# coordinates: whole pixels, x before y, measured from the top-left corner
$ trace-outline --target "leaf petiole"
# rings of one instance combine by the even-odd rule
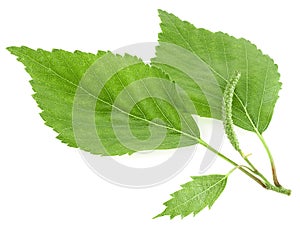
[[[258,137],[262,143],[268,155],[272,170],[273,179],[274,185],[278,187],[282,187],[279,182],[277,176],[275,164],[273,157],[269,148],[265,140],[264,139],[264,138],[257,130],[256,133]]]
[[[273,181],[276,187],[282,187],[279,182],[277,176],[276,168],[274,160],[271,152],[264,138],[260,132],[258,130],[251,119],[247,111],[245,112],[250,122],[251,123],[256,134],[262,143],[266,151],[271,165]]]
[[[251,173],[241,166],[239,165],[235,162],[231,160],[231,159],[224,155],[201,139],[199,139],[199,144],[203,145],[205,147],[223,159],[231,164],[236,167],[248,176],[255,181],[260,185],[265,188],[267,187],[264,183],[263,181],[262,181]]]
[[[245,166],[241,165],[239,165],[235,162],[211,146],[203,140],[201,139],[199,139],[199,144],[200,144],[208,149],[220,157],[234,166],[236,167],[232,170],[232,172],[237,168],[245,174],[255,181],[264,188],[268,190],[270,190],[287,195],[289,195],[291,194],[291,190],[283,188],[284,187],[273,185],[256,169],[255,169],[254,173],[248,166],[245,170]],[[259,178],[256,176],[254,175],[257,175],[261,178]],[[231,173],[229,172],[227,175],[228,175]]]

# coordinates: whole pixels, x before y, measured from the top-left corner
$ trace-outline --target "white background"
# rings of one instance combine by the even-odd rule
[[[21,1],[11,0],[0,2],[0,64],[1,68],[0,97],[1,101],[0,122],[1,145],[0,154],[0,227],[6,228],[27,227],[33,228],[48,227],[115,227],[122,226],[135,228],[140,227],[246,227],[299,227],[300,195],[299,111],[298,104],[300,79],[299,72],[299,26],[300,16],[297,1],[234,1],[230,0],[224,1],[159,1],[155,0],[147,1],[93,1],[89,0],[81,1]],[[178,218],[171,220],[167,217],[152,220],[151,218],[164,209],[163,202],[169,199],[169,193],[179,189],[179,185],[189,180],[189,176],[197,174],[204,149],[200,148],[190,165],[179,175],[165,184],[150,189],[126,189],[108,183],[97,176],[84,164],[77,150],[68,147],[55,138],[56,134],[49,128],[44,125],[35,102],[31,97],[32,91],[28,82],[29,78],[23,67],[4,48],[13,45],[47,49],[60,48],[72,51],[78,49],[84,51],[95,52],[99,49],[104,50],[113,50],[133,43],[157,40],[157,34],[160,30],[157,12],[159,8],[166,10],[196,25],[214,31],[221,30],[237,37],[244,37],[250,40],[275,60],[278,65],[283,85],[271,124],[265,134],[277,163],[280,181],[294,191],[290,197],[266,191],[238,171],[232,175],[224,192],[211,210],[205,210],[195,217],[190,216],[182,220]],[[257,139],[248,133],[241,131],[241,144],[253,153],[252,157],[268,173],[269,165],[265,154]],[[226,172],[230,167],[219,159],[207,173]],[[226,140],[222,151],[233,153]]]

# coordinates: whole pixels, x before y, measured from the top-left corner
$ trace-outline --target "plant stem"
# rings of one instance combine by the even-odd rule
[[[285,187],[280,187],[269,184],[268,184],[266,189],[274,191],[280,193],[290,196],[288,195],[291,195],[291,190],[289,189],[283,188]]]
[[[258,178],[251,173],[249,172],[241,166],[239,166],[236,162],[232,161],[232,160],[221,153],[212,147],[204,141],[201,139],[200,138],[199,143],[223,159],[231,164],[236,167],[251,178],[263,187],[266,188],[267,186]]]
[[[261,134],[257,131],[256,132],[256,133],[263,145],[268,155],[272,170],[273,181],[275,185],[275,186],[280,187],[281,187],[281,186],[278,180],[276,170],[275,163],[273,157],[269,148],[266,142]]]
[[[270,184],[266,177],[261,173],[258,171],[258,170],[248,158],[248,157],[243,156],[243,158],[250,166],[253,170],[252,171],[252,172],[262,178],[262,180],[264,180],[266,184],[266,185]]]
[[[271,166],[272,171],[273,181],[275,185],[275,186],[280,187],[282,187],[281,186],[278,180],[276,170],[275,163],[273,157],[269,148],[261,133],[260,133],[255,125],[252,120],[248,113],[246,108],[244,108],[245,112],[245,113],[253,128],[256,134],[262,143],[268,155]]]
[[[251,163],[253,162],[250,162],[250,161],[247,157],[243,156],[241,157],[248,163],[246,164],[250,164],[249,165],[253,170],[253,172],[257,172],[257,168]]]
[[[289,195],[291,194],[291,190],[283,188],[283,187],[275,185],[275,186],[270,183],[253,165],[254,169],[253,173],[257,175],[262,178],[262,180],[258,178],[250,172],[246,170],[243,166],[238,165],[237,163],[233,161],[229,158],[221,153],[217,150],[201,139],[198,139],[199,144],[203,145],[205,147],[217,155],[237,168],[248,176],[255,181],[264,188],[270,190],[287,195]],[[249,162],[252,164],[250,161]]]

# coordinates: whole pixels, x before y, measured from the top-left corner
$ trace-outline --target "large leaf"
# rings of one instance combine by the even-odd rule
[[[54,50],[50,52],[39,49],[35,50],[25,47],[11,47],[7,49],[17,57],[26,66],[26,70],[32,76],[31,85],[35,92],[34,97],[42,111],[41,115],[47,125],[59,133],[58,138],[72,147],[78,147],[95,154],[116,155],[129,154],[139,150],[173,148],[196,144],[199,133],[197,126],[191,116],[184,113],[183,104],[179,103],[174,84],[169,80],[168,76],[159,69],[144,64],[140,59],[128,55],[122,56],[101,52],[96,55],[77,51],[73,53],[61,50]]]
[[[168,201],[164,203],[166,209],[161,213],[154,218],[162,216],[169,215],[171,219],[179,215],[183,218],[187,216],[192,213],[195,215],[206,207],[211,208],[214,203],[218,198],[223,191],[226,185],[227,181],[227,175],[210,175],[206,176],[198,176],[192,177],[193,180],[187,183],[182,185],[182,189],[170,195],[173,197]]]
[[[236,71],[241,72],[241,77],[237,85],[233,102],[233,116],[234,124],[247,130],[263,132],[268,126],[270,122],[275,104],[278,98],[278,92],[282,86],[279,80],[280,75],[277,70],[277,66],[269,56],[263,54],[255,45],[244,39],[238,39],[221,32],[214,33],[201,28],[199,29],[187,22],[181,20],[172,14],[160,10],[159,14],[162,22],[161,27],[162,31],[159,35],[159,39],[160,45],[157,49],[157,57],[153,59],[153,65],[158,66],[170,75],[173,80],[188,93],[190,98],[195,104],[198,115],[206,117],[212,116],[211,109],[216,109],[213,117],[221,120],[221,97],[218,89],[224,90],[230,76]],[[170,43],[176,45],[198,57],[211,72],[218,84],[218,88],[213,89],[214,83],[210,84],[203,80],[203,87],[211,86],[209,93],[216,91],[216,97],[207,99],[207,93],[203,92],[203,88],[199,89],[199,83],[196,83],[194,78],[176,67],[176,64],[184,61],[188,64],[189,59],[184,58],[177,53],[170,54],[172,50],[165,47],[165,43]],[[212,107],[214,103],[218,104]]]

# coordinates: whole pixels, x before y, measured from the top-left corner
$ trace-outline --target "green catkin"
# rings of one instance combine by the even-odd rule
[[[234,126],[232,116],[232,105],[234,93],[237,84],[240,78],[241,74],[237,72],[230,77],[229,81],[226,86],[223,97],[223,104],[222,108],[223,114],[223,121],[225,132],[230,142],[235,149],[236,150],[244,157],[244,155],[239,145],[239,143],[236,135],[234,130]]]

